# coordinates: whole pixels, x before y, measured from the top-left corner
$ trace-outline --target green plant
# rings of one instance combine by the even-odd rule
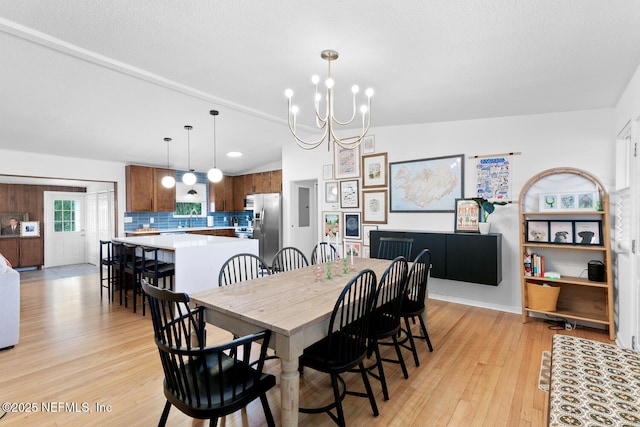
[[[483,222],[487,222],[489,215],[494,212],[496,205],[505,205],[508,203],[504,201],[490,201],[485,198],[472,198],[480,207],[482,211],[483,217]]]

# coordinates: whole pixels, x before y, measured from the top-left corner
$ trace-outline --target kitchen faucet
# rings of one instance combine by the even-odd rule
[[[192,226],[192,222],[194,212],[197,216],[198,214],[197,209],[193,208],[190,213],[189,216],[189,228],[193,227]]]

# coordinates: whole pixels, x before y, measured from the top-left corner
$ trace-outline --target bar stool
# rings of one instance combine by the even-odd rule
[[[167,290],[167,278],[169,278],[169,289],[173,291],[174,289],[175,264],[159,260],[158,256],[159,250],[158,248],[148,247],[143,247],[143,263],[145,267],[141,275],[148,280],[148,282],[157,287],[159,287],[159,279],[162,279],[162,288]],[[146,254],[153,253],[152,257],[148,258]]]
[[[119,293],[119,303],[122,307],[123,303],[123,297],[124,283],[125,273],[124,275],[125,258],[124,243],[120,242],[112,241],[111,247],[112,253],[113,262],[112,266],[113,270],[112,274],[113,282],[112,287],[113,285],[112,291],[115,295],[115,286],[117,285]]]
[[[100,298],[103,299],[103,290],[107,289],[110,301],[113,301],[113,275],[114,271],[113,267],[112,250],[112,244],[111,240],[100,240],[99,254],[100,262]],[[105,275],[105,267],[106,269],[106,278]]]
[[[133,312],[136,313],[137,307],[137,296],[139,292],[142,299],[142,314],[145,315],[144,295],[142,292],[140,281],[144,270],[154,262],[152,261],[145,261],[143,256],[138,256],[136,252],[140,246],[133,244],[124,243],[123,247],[124,251],[123,275],[127,277],[124,278],[124,292],[125,308],[129,307],[127,303],[129,297],[128,293],[129,289],[129,284],[131,284],[130,288],[132,292],[131,298],[133,299]],[[130,281],[127,274],[131,276]]]

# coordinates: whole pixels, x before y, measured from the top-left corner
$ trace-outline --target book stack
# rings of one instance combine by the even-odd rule
[[[532,276],[535,277],[544,277],[544,265],[545,263],[544,256],[541,256],[535,253],[531,253],[532,265]]]

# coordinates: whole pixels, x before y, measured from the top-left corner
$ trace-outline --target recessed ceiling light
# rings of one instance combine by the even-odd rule
[[[235,151],[231,151],[227,153],[228,158],[229,157],[241,157],[243,154],[241,152]]]

